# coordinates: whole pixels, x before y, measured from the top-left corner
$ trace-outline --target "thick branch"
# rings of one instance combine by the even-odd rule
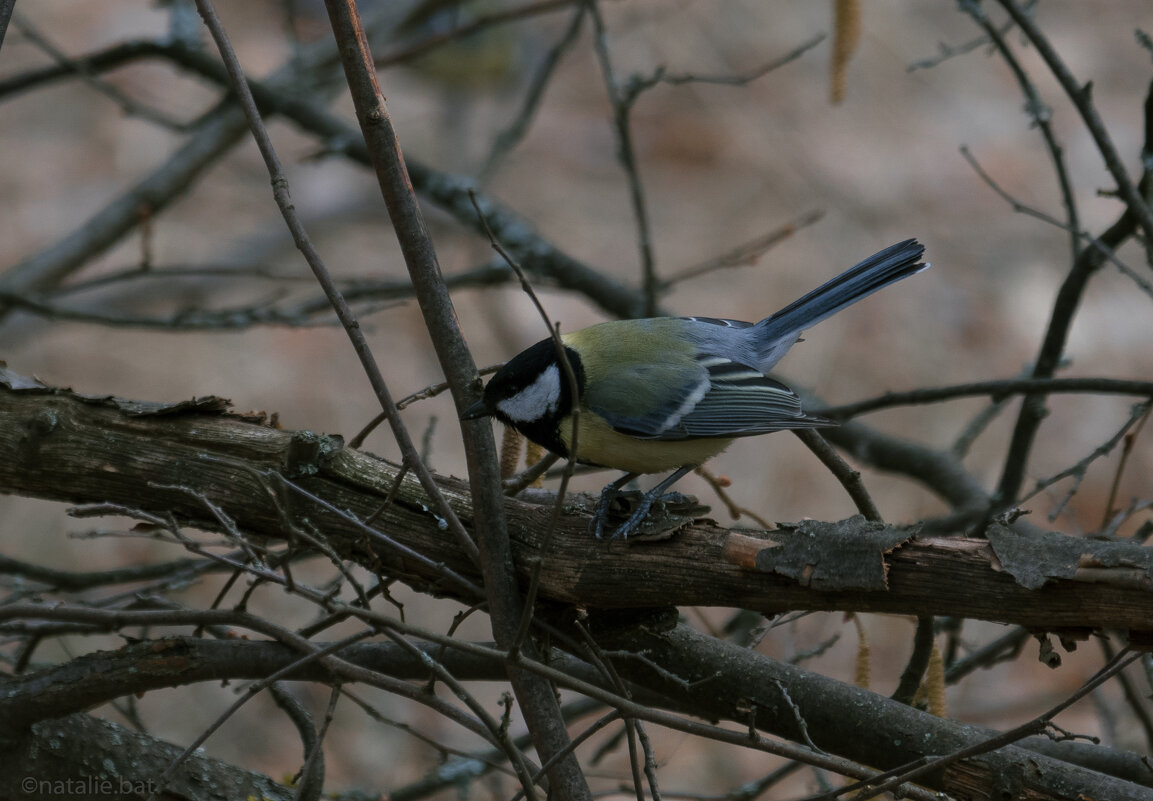
[[[670,677],[692,688],[688,694],[711,708],[745,709],[748,723],[787,738],[799,739],[801,724],[818,747],[882,769],[891,769],[927,756],[943,756],[990,739],[989,731],[947,721],[877,694],[773,660],[748,649],[704,635],[683,624],[668,631],[654,631],[652,627],[616,626],[610,622],[607,628],[595,630],[601,646],[643,654],[645,659],[615,658],[614,663],[621,676],[660,692],[676,691]],[[919,782],[959,798],[1069,798],[1150,799],[1150,789],[1009,746],[949,765],[942,771],[917,778]]]
[[[330,21],[337,42],[361,130],[409,272],[425,323],[458,410],[464,410],[475,398],[479,386],[477,370],[460,328],[402,156],[400,144],[376,75],[355,4],[343,0],[326,0]],[[524,603],[518,587],[503,506],[496,447],[487,422],[461,423],[476,514],[476,532],[489,612],[496,641],[503,647],[513,648]],[[549,795],[561,801],[591,801],[592,796],[570,743],[555,691],[549,684],[510,663],[508,677],[549,776]],[[525,792],[532,798],[531,786]]]
[[[159,788],[149,777],[158,777],[181,752],[181,747],[88,715],[78,714],[37,724],[29,737],[23,739],[15,748],[3,752],[0,774],[0,797],[33,801],[58,801],[62,798],[83,801],[117,798],[127,801],[143,801]],[[272,801],[288,801],[296,797],[295,791],[262,775],[243,770],[225,761],[195,754],[186,759],[157,797],[174,801],[214,801],[224,798],[238,799],[257,798]]]
[[[733,606],[774,613],[798,609],[870,611],[907,615],[949,615],[1014,623],[1038,629],[1105,627],[1148,631],[1153,615],[1149,549],[1129,543],[1099,542],[1054,535],[1042,542],[991,533],[991,539],[917,539],[908,531],[874,528],[858,519],[835,524],[808,524],[798,531],[732,532],[701,521],[662,542],[593,542],[587,533],[588,516],[576,512],[562,516],[541,569],[541,599],[604,608],[680,605]],[[416,480],[405,478],[394,501],[381,509],[395,482],[397,467],[309,432],[286,432],[231,416],[89,398],[25,381],[24,391],[0,390],[0,491],[69,502],[109,502],[177,515],[183,521],[211,528],[218,525],[203,499],[211,500],[249,534],[286,537],[282,520],[307,515],[342,553],[428,590],[459,595],[469,591],[452,573],[476,581],[476,569],[451,538],[445,537]],[[516,571],[524,577],[546,533],[551,507],[510,500],[507,507]],[[318,506],[300,494],[267,492],[273,474],[282,475],[341,510],[375,522],[380,538],[368,540],[359,521]],[[444,477],[440,485],[466,526],[472,523],[472,507],[466,484]],[[866,562],[875,569],[869,578],[850,575]],[[864,553],[847,548],[857,540]]]
[[[798,714],[803,718],[809,736],[828,750],[888,768],[924,756],[953,752],[998,736],[994,732],[941,719],[878,695],[716,640],[681,626],[660,634],[659,618],[649,616],[642,625],[615,623],[606,628],[594,627],[603,644],[615,648],[613,661],[619,673],[634,680],[629,689],[635,699],[647,705],[705,717],[754,724],[764,732],[794,738]],[[284,644],[243,639],[215,640],[175,637],[131,643],[113,652],[96,652],[6,682],[0,715],[10,724],[61,716],[135,692],[213,681],[263,678],[298,661],[299,653]],[[1139,758],[1084,744],[1056,743],[1037,737],[1020,742],[1032,755],[1008,748],[951,769],[988,786],[1018,773],[1021,765],[1038,763],[1037,753],[1048,755],[1042,762],[1051,774],[1071,768],[1051,764],[1055,759],[1110,774],[1122,782],[1074,769],[1077,778],[1115,791],[1129,782],[1148,785],[1152,778]],[[461,680],[503,681],[504,653],[493,645],[455,643],[422,643],[419,648]],[[400,679],[423,679],[429,676],[429,663],[393,643],[360,643],[340,650],[341,660]],[[554,651],[549,654],[548,667],[575,679],[604,688],[604,676],[590,664]],[[285,678],[324,683],[334,677],[315,661],[296,668]],[[869,708],[871,715],[858,717],[860,726],[868,726],[872,736],[864,737],[843,719],[843,708]],[[8,754],[28,751],[21,743],[40,742],[39,726],[10,742]],[[126,765],[119,773],[144,784],[147,774]],[[911,730],[921,734],[903,738],[894,750],[889,740]],[[951,790],[954,779],[937,777],[933,783]],[[746,694],[749,687],[764,688],[751,698]],[[645,655],[643,659],[628,658],[625,650]],[[782,688],[789,687],[789,702],[783,701]]]

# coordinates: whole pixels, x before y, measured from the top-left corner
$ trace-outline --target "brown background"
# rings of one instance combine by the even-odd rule
[[[814,329],[780,367],[781,374],[836,404],[896,389],[1016,376],[1034,357],[1069,256],[1065,233],[1013,211],[978,178],[957,151],[964,144],[1016,199],[1059,217],[1063,214],[1051,165],[1005,63],[984,49],[912,72],[909,65],[974,38],[979,31],[950,3],[868,2],[844,104],[829,105],[829,41],[748,86],[659,86],[638,100],[633,131],[650,210],[658,269],[669,275],[816,209],[825,217],[749,266],[685,282],[664,300],[674,312],[756,320],[877,249],[911,235],[923,240],[935,268]],[[332,328],[179,334],[56,323],[18,314],[0,326],[0,355],[14,370],[88,393],[170,401],[211,393],[231,398],[238,409],[277,411],[284,426],[353,435],[378,409],[342,331]],[[59,239],[164,160],[182,138],[131,116],[79,80],[0,103],[0,269]],[[639,281],[636,235],[604,92],[586,30],[553,82],[532,132],[485,188],[525,215],[557,247],[625,281]],[[829,3],[631,2],[605,4],[615,62],[621,76],[665,65],[673,73],[732,74],[774,59],[831,26]],[[493,45],[510,74],[476,79],[475,56],[463,55],[470,80],[449,85],[431,70],[386,70],[381,79],[407,154],[464,174],[478,169],[493,135],[515,115],[526,72],[561,29],[568,12],[520,25]],[[257,265],[302,278],[308,273],[279,220],[255,147],[246,140],[153,225],[155,265]],[[338,159],[313,159],[319,143],[276,121],[270,125],[298,207],[330,268],[340,276],[404,276],[404,268],[370,174]],[[1094,80],[1094,101],[1129,169],[1137,175],[1142,105],[1151,57],[1134,43],[1133,25],[1148,23],[1147,2],[1132,2],[1043,4],[1038,21],[1079,80]],[[770,520],[837,519],[855,511],[835,482],[791,435],[741,441],[711,466],[734,480],[733,497]],[[1129,280],[1107,267],[1088,292],[1068,345],[1069,374],[1140,378],[1153,375],[1153,305]],[[137,540],[71,540],[89,524],[67,519],[56,505],[0,498],[6,553],[78,570],[179,555],[171,548]],[[950,714],[975,723],[1007,727],[1059,700],[1096,668],[1098,650],[1091,642],[1055,673],[1026,660],[983,673],[950,690]],[[330,736],[329,787],[394,787],[435,765],[432,749],[367,719],[348,705]],[[134,36],[162,36],[167,18],[149,2],[41,0],[18,9],[61,49],[74,56]],[[1128,413],[1129,399],[1061,397],[1053,401],[1030,470],[1030,482],[1068,467],[1114,433]],[[1113,185],[1087,132],[1031,50],[1009,37],[1054,113],[1087,231],[1099,232],[1119,214],[1119,204],[1095,191]],[[513,288],[456,293],[460,321],[480,364],[498,362],[545,334],[527,299]],[[721,792],[770,768],[765,755],[706,746],[676,733],[655,732],[665,791]],[[417,309],[412,303],[369,316],[370,337],[395,396],[441,380]],[[211,753],[248,752],[241,763],[280,776],[298,765],[299,744],[280,714],[259,698],[206,745]],[[189,120],[217,98],[218,90],[153,63],[107,75],[107,80],[141,102]],[[276,3],[251,2],[220,7],[245,69],[260,77],[280,65],[288,53]],[[270,284],[190,282],[82,298],[97,307],[163,310],[268,296]],[[209,687],[148,694],[139,704],[154,733],[185,743],[233,700],[231,691]],[[807,666],[842,678],[851,676],[856,634],[836,615],[821,614],[779,627],[759,647],[784,659],[841,630],[841,641]],[[938,446],[947,446],[985,402],[973,400],[873,414],[870,424]],[[436,418],[430,461],[440,471],[462,475],[463,463],[451,402],[438,398],[412,407],[404,419],[418,435]],[[910,646],[910,622],[871,617],[874,689],[891,693]],[[909,521],[944,512],[943,504],[906,481],[872,474],[866,480],[888,521]],[[462,271],[489,258],[488,246],[430,208],[428,218],[445,273]],[[1055,528],[1073,533],[1098,527],[1115,460],[1095,467]],[[1058,721],[1070,728],[1136,747],[1136,733],[1107,724],[1118,700],[1111,687]],[[1008,413],[980,440],[967,464],[990,487],[997,480],[1013,415]],[[435,737],[467,747],[476,745],[451,725],[390,697],[373,697],[379,708]],[[568,331],[604,318],[587,302],[543,291],[549,311]],[[13,26],[0,55],[0,76],[49,62]],[[458,609],[399,590],[409,618],[443,630]],[[1148,434],[1140,441],[1118,499],[1150,494]],[[136,235],[89,265],[84,278],[138,263],[141,245]],[[269,592],[257,607],[290,621],[295,602]],[[620,751],[601,764],[608,788],[628,773]],[[1038,523],[1063,493],[1060,486],[1027,504]],[[385,457],[397,453],[382,429],[366,446]],[[965,635],[974,642],[1000,633],[995,625],[970,624]],[[728,612],[686,610],[690,617],[718,624]],[[1140,270],[1141,254],[1132,246],[1120,254]],[[189,599],[211,598],[212,585],[189,590]],[[468,633],[482,639],[487,623],[477,618]],[[711,496],[694,478],[680,488]]]

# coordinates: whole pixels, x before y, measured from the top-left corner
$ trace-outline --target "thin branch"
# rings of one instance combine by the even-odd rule
[[[1107,168],[1117,185],[1118,191],[1128,210],[1134,217],[1136,222],[1143,230],[1148,248],[1153,248],[1153,211],[1130,178],[1108,132],[1090,99],[1092,83],[1079,84],[1047,38],[1036,25],[1031,15],[1011,0],[998,0],[1039,53],[1077,110],[1094,140]]]
[[[829,801],[845,794],[869,786],[864,792],[853,797],[863,801],[894,790],[901,785],[933,771],[938,771],[948,765],[1013,744],[1031,735],[1042,733],[1052,726],[1052,720],[1061,712],[1107,681],[1126,667],[1141,658],[1139,653],[1130,653],[1126,648],[1066,699],[1032,720],[1001,734],[948,755],[928,760],[908,770],[891,771],[896,775],[881,783],[861,782],[842,788],[828,797]]]
[[[487,14],[443,33],[434,34],[423,40],[394,52],[374,59],[375,67],[382,68],[414,60],[442,46],[495,26],[539,15],[561,10],[581,0],[538,0],[523,5]],[[407,20],[401,25],[408,24],[412,20]]]
[[[1070,259],[1075,260],[1077,256],[1080,225],[1076,202],[1066,166],[1062,148],[1058,142],[1051,123],[1052,117],[1051,109],[1043,102],[1037,89],[1005,40],[1000,30],[992,24],[981,5],[974,0],[964,0],[959,6],[970,15],[985,32],[1013,74],[1026,100],[1025,108],[1040,132],[1051,160],[1066,211],[1066,225],[1070,238]]]
[[[315,742],[312,748],[307,754],[298,779],[298,795],[294,801],[321,801],[325,774],[323,744],[327,733],[334,719],[337,704],[342,695],[340,686],[331,688],[329,701],[322,724],[316,733]]]
[[[0,289],[19,294],[48,291],[139,227],[142,221],[168,206],[243,137],[247,127],[244,116],[228,96],[196,122],[187,141],[144,179],[104,205],[102,209],[69,234],[0,274]],[[322,103],[332,91],[333,45],[322,39],[295,52],[285,64],[264,81],[249,81],[249,85],[264,110],[305,119],[324,114]],[[110,69],[130,59],[159,54],[225,88],[230,81],[221,63],[205,56],[202,51],[177,44],[163,46],[153,42],[133,42],[95,54],[85,65],[96,71],[95,60],[102,59],[99,69]],[[388,30],[392,21],[387,6],[372,21],[373,32]],[[36,74],[47,79],[75,73],[55,66]],[[297,89],[303,83],[316,89],[305,95]],[[6,311],[0,303],[0,318]],[[26,80],[18,88],[29,88]]]
[[[381,406],[388,415],[393,434],[407,464],[414,473],[461,546],[474,559],[479,559],[479,553],[471,538],[439,489],[430,471],[421,459],[418,451],[394,404],[390,392],[359,323],[311,241],[291,200],[287,179],[234,52],[209,0],[197,0],[197,6],[216,43],[227,68],[234,91],[271,177],[274,198],[297,247],[301,252],[329,301],[348,336]]]
[[[397,401],[396,406],[398,410],[402,410],[419,401],[435,397],[450,389],[449,382],[440,382],[412,393]],[[365,440],[377,427],[388,419],[387,415],[382,412],[375,417],[358,432],[349,442],[349,447],[360,448]],[[483,376],[493,373],[503,365],[497,364],[484,367],[478,369],[478,375]]]
[[[851,468],[818,432],[811,429],[794,429],[793,432],[830,471],[845,489],[862,515],[869,521],[883,521],[880,513],[864,485],[859,472]]]
[[[554,324],[532,287],[520,265],[516,263],[493,234],[476,202],[474,193],[470,193],[477,213],[489,238],[490,246],[500,255],[519,278],[522,290],[530,299],[550,335],[570,393],[571,421],[569,451],[574,454],[579,452],[579,432],[580,414],[579,383],[560,334],[559,323]],[[536,563],[530,575],[529,585],[525,592],[521,617],[516,636],[511,645],[512,652],[516,653],[522,646],[527,636],[536,605],[543,563],[550,550],[550,545],[564,507],[567,489],[576,465],[575,459],[568,459],[566,463],[553,507],[552,515],[541,545],[535,557]]]
[[[0,0],[0,50],[2,48],[8,26],[14,10],[16,0]]]
[[[951,45],[939,41],[937,45],[938,51],[937,56],[927,57],[910,63],[906,68],[906,72],[912,72],[923,69],[931,69],[950,59],[972,52],[991,43],[989,35],[982,35],[958,45]],[[1010,20],[997,29],[1003,35],[1013,28],[1013,24]]]
[[[1116,433],[1077,462],[1049,477],[1037,480],[1034,489],[1021,497],[1018,503],[1023,503],[1065,478],[1072,478],[1073,482],[1062,500],[1058,502],[1049,514],[1049,521],[1055,521],[1078,490],[1092,463],[1110,453],[1123,440],[1130,429],[1144,420],[1153,408],[1153,401],[1134,405],[1129,417]],[[1103,529],[1111,516],[1112,496],[1107,504]]]
[[[546,453],[541,459],[528,468],[502,482],[502,489],[507,496],[516,496],[547,473],[552,466],[561,458],[555,454]],[[568,464],[560,472],[561,479],[573,473]]]
[[[1144,696],[1128,673],[1121,671],[1117,675],[1126,701],[1133,715],[1140,725],[1146,741],[1146,754],[1153,748],[1153,714],[1150,710],[1148,698]],[[1098,641],[1106,660],[1110,662],[1116,658],[1116,652],[1108,636],[1099,636]]]
[[[297,801],[319,801],[319,796],[323,789],[325,765],[322,753],[320,737],[311,715],[306,706],[289,691],[283,682],[278,681],[268,685],[269,695],[297,730],[303,747],[303,758],[305,765],[295,778],[298,783],[297,790]],[[334,699],[339,693],[335,691],[329,694]],[[304,777],[303,783],[298,781]]]
[[[461,334],[453,306],[443,282],[434,249],[429,238],[377,75],[354,0],[326,0],[326,6],[365,143],[413,282],[424,319],[459,414],[475,400],[479,382],[475,364]],[[461,422],[470,479],[482,570],[495,640],[504,648],[514,645],[523,608],[512,559],[495,445],[490,424],[483,420]],[[548,683],[510,663],[509,677],[542,761],[565,749],[570,741],[553,688]],[[591,792],[574,754],[559,760],[549,772],[549,789],[559,801],[591,801]],[[527,642],[523,651],[530,657],[536,652]]]
[[[382,633],[400,647],[421,660],[428,669],[487,726],[494,740],[509,759],[516,772],[522,788],[531,801],[537,797],[533,789],[539,779],[535,777],[523,752],[509,737],[507,726],[499,722],[491,716],[484,704],[435,659],[426,654],[399,632],[387,626]]]
[[[15,15],[13,19],[15,26],[23,36],[38,47],[63,68],[80,76],[82,80],[99,93],[107,97],[119,106],[125,115],[139,117],[174,132],[186,132],[190,124],[178,120],[157,109],[149,107],[134,100],[115,86],[101,79],[82,62],[74,60],[56,46],[34,26],[20,15]]]
[[[1143,411],[1133,431],[1125,436],[1121,455],[1110,488],[1105,507],[1100,529],[1105,530],[1108,526],[1115,509],[1116,500],[1122,478],[1137,439],[1153,411],[1153,401],[1143,404]]]
[[[1153,381],[1145,381],[1105,378],[1018,378],[984,381],[899,392],[890,392],[870,399],[842,405],[814,408],[815,413],[840,420],[851,419],[866,413],[902,406],[935,403],[977,396],[988,396],[997,401],[1015,395],[1034,393],[1043,394],[1116,394],[1153,398]]]
[[[703,478],[717,496],[720,501],[726,508],[733,520],[738,520],[743,516],[747,516],[764,529],[769,530],[773,528],[772,524],[752,510],[741,506],[732,499],[726,491],[734,483],[727,476],[715,475],[706,466],[701,466],[693,470],[695,474]]]
[[[77,572],[55,569],[24,562],[0,555],[0,575],[20,576],[23,580],[39,583],[58,591],[78,591],[111,585],[140,582],[159,579],[174,580],[188,580],[203,573],[220,571],[222,567],[210,561],[201,559],[181,559],[168,562],[136,565],[99,571]]]
[[[238,306],[215,309],[186,308],[168,315],[152,316],[101,310],[82,310],[39,299],[32,295],[0,291],[0,304],[48,319],[116,328],[170,331],[227,331],[244,330],[256,327],[279,327],[300,328],[327,327],[336,324],[330,320],[318,319],[320,314],[331,311],[331,306],[318,307],[312,299],[295,306],[278,307],[279,297]],[[396,303],[382,303],[377,305],[362,307],[364,314],[376,313],[400,305]]]
[[[614,70],[607,40],[607,31],[596,0],[583,0],[593,22],[594,47],[613,113],[613,121],[618,147],[617,157],[626,175],[636,228],[641,265],[644,296],[644,317],[658,316],[659,279],[657,275],[647,203],[632,138],[632,132],[630,119],[632,107],[640,91],[646,88],[643,81],[634,80],[627,86],[622,85]]]
[[[82,225],[64,237],[5,271],[0,278],[0,291],[20,295],[51,290],[70,275],[119,241],[139,225],[141,208],[147,208],[153,215],[171,203],[242,138],[247,129],[243,115],[226,99],[197,122],[188,141],[149,176],[106,204]],[[0,316],[6,310],[0,303]]]
[[[982,180],[1010,205],[1015,212],[1022,213],[1066,231],[1084,242],[1087,249],[1095,249],[1148,296],[1153,299],[1153,284],[1118,258],[1115,251],[1122,244],[1124,240],[1112,245],[1085,232],[1071,229],[1066,224],[1046,213],[1019,201],[998,184],[993,178],[980,164],[967,146],[961,145],[960,153]]]
[[[965,459],[973,445],[995,420],[1008,408],[1010,401],[1010,396],[1006,396],[993,400],[974,415],[955,438],[950,449],[951,453],[960,459]]]
[[[507,154],[513,150],[526,134],[544,96],[545,91],[564,55],[576,42],[579,37],[586,11],[585,5],[578,5],[566,30],[550,49],[534,73],[517,117],[494,138],[492,148],[479,173],[480,184],[487,184]]]
[[[241,140],[247,129],[245,117],[227,97],[198,120],[186,142],[144,179],[103,206],[101,210],[65,237],[20,262],[0,275],[0,289],[19,294],[55,289],[62,281],[136,229],[142,221],[141,209],[154,216],[184,192],[210,167],[218,163],[220,156]],[[320,41],[295,54],[291,60],[264,82],[252,85],[253,90],[267,100],[274,96],[282,106],[302,115],[317,107],[313,103],[329,94],[326,63],[332,51],[332,43]],[[211,61],[199,54],[192,60],[205,68],[207,75],[224,87],[228,85],[225,71],[216,63],[214,68],[200,62]],[[305,101],[297,93],[285,91],[288,87],[297,87],[304,75],[310,76],[309,85],[321,87]],[[185,47],[171,47],[166,52],[172,55],[196,53]],[[0,303],[0,316],[5,311]]]
[[[662,69],[651,79],[653,83],[664,83],[672,85],[680,85],[696,83],[742,87],[757,80],[771,72],[796,60],[807,52],[823,42],[828,36],[822,32],[817,34],[783,55],[769,61],[764,64],[741,73],[733,74],[703,75],[698,73],[681,73],[671,74]]]
[[[153,801],[166,786],[180,766],[194,753],[247,702],[301,665],[308,664],[324,658],[370,635],[366,630],[322,649],[316,649],[267,677],[251,684],[243,695],[234,702],[200,733],[166,769],[157,779],[155,787],[149,795],[147,801]]]
[[[929,615],[917,619],[913,650],[900,678],[898,686],[891,697],[894,700],[911,705],[922,682],[929,663],[934,643],[934,619]]]
[[[764,253],[804,228],[816,223],[825,215],[823,210],[814,210],[804,214],[793,221],[780,226],[769,232],[739,245],[725,253],[679,271],[661,281],[661,291],[667,291],[678,283],[709,274],[718,270],[755,264]]]
[[[1032,372],[1032,378],[1050,378],[1057,369],[1081,299],[1091,278],[1103,264],[1106,257],[1095,247],[1086,247],[1080,252],[1060,288],[1054,302],[1046,333]],[[1018,419],[1010,441],[1001,476],[990,512],[996,513],[1012,507],[1015,503],[1023,482],[1035,437],[1045,416],[1045,393],[1030,393],[1024,397]],[[1100,240],[1114,249],[1134,234],[1136,229],[1136,217],[1127,209],[1119,220],[1101,235]]]

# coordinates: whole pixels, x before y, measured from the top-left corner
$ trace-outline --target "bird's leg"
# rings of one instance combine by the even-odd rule
[[[608,510],[611,503],[621,488],[640,474],[637,473],[627,473],[616,480],[607,485],[603,489],[594,515],[593,526],[596,538],[601,539],[605,529],[608,518]]]
[[[654,502],[661,498],[669,487],[689,472],[695,469],[696,465],[685,465],[660,482],[650,490],[643,494],[635,511],[613,534],[613,538],[626,538],[643,522]],[[601,536],[601,530],[598,523],[597,537]],[[620,482],[622,483],[614,488],[614,493],[625,482]],[[606,486],[605,491],[617,484]],[[605,495],[602,492],[602,503]]]

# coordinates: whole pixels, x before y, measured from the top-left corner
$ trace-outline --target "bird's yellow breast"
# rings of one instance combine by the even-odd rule
[[[670,471],[686,465],[699,465],[725,450],[732,442],[732,438],[716,438],[667,441],[634,438],[615,431],[601,418],[583,408],[579,416],[576,447],[576,460],[633,473],[653,473]],[[571,417],[566,417],[559,426],[560,437],[569,453],[573,454]]]

